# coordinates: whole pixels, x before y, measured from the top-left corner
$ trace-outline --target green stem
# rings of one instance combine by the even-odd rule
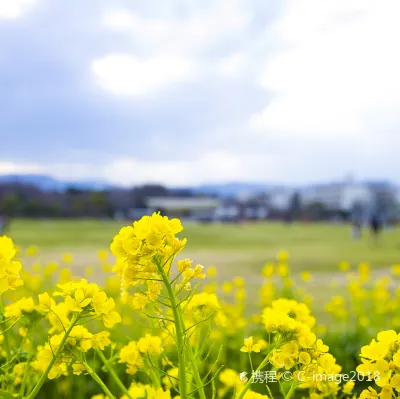
[[[275,345],[266,356],[259,366],[258,367],[255,372],[259,371],[260,370],[267,365],[268,362],[273,352],[277,345]],[[242,399],[246,393],[250,388],[252,383],[252,380],[251,377],[236,398],[237,399]]]
[[[102,351],[98,348],[96,348],[96,352],[99,356],[103,363],[106,367],[109,373],[115,382],[121,390],[129,399],[133,399],[128,390],[124,385],[118,376],[114,369],[105,356]]]
[[[36,397],[47,378],[50,372],[58,357],[61,353],[68,337],[76,323],[78,319],[78,315],[76,313],[73,317],[70,325],[66,331],[56,351],[53,356],[53,357],[45,371],[41,376],[39,380],[35,386],[32,391],[26,399],[33,399]]]
[[[20,399],[24,397],[27,384],[29,375],[29,371],[30,363],[33,357],[32,348],[28,354],[27,360],[24,368],[24,372],[20,388],[18,395],[18,399]],[[29,332],[23,339],[20,346],[19,352],[20,354],[25,344],[28,339],[30,340],[33,334],[36,324],[34,324],[31,328]]]
[[[293,383],[290,388],[288,392],[285,397],[285,399],[290,399],[292,395],[295,390],[295,388],[296,388],[294,383]]]
[[[199,394],[201,399],[206,399],[206,398],[204,390],[204,385],[199,373],[197,363],[198,365],[198,359],[195,359],[191,346],[188,343],[187,347],[188,347],[189,358],[190,356],[192,366],[193,376],[197,386],[198,389],[199,387]]]
[[[103,391],[109,399],[115,399],[115,396],[112,394],[104,383],[94,370],[86,363],[83,363],[83,364],[86,368],[88,372],[91,376],[97,383],[102,389]]]
[[[29,355],[26,363],[24,368],[24,372],[23,379],[21,384],[20,389],[18,396],[19,399],[22,398],[23,398],[25,392],[26,384],[27,386],[27,381],[29,374],[28,370],[29,370],[31,358],[31,355]]]
[[[165,286],[167,290],[168,294],[170,300],[175,322],[176,335],[177,349],[178,349],[179,385],[180,395],[181,399],[189,399],[188,392],[186,370],[186,360],[183,336],[183,331],[184,331],[181,320],[180,313],[177,305],[177,301],[172,287],[163,267],[160,262],[156,262],[159,271],[162,277]]]
[[[155,372],[154,367],[153,369],[152,363],[151,365],[148,361],[146,362],[149,369],[150,377],[152,381],[155,388],[161,388],[160,379]]]

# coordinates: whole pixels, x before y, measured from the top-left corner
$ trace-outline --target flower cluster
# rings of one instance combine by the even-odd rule
[[[129,398],[136,399],[142,398],[153,399],[171,399],[171,395],[170,390],[165,390],[161,388],[157,388],[150,386],[152,385],[147,385],[139,383],[132,383],[128,391],[129,395],[123,395],[120,399],[131,399]]]
[[[83,313],[87,316],[91,316],[101,318],[105,327],[110,328],[121,321],[120,315],[114,310],[115,306],[115,302],[113,298],[109,298],[104,291],[101,290],[97,284],[92,283],[88,283],[86,279],[82,279],[79,281],[71,281],[65,284],[57,284],[59,291],[53,293],[55,297],[59,296],[64,298],[64,304],[61,309],[61,314],[65,319],[65,314],[79,313]],[[39,295],[39,302],[44,310],[57,314],[54,308],[57,306],[54,300],[46,293]]]
[[[360,397],[362,399],[378,398],[378,396],[383,399],[389,399],[393,397],[397,397],[400,390],[400,335],[393,330],[389,330],[378,333],[377,338],[372,340],[370,344],[362,347],[360,355],[362,362],[356,369],[359,373],[368,377],[370,381],[374,380],[376,384],[382,391],[378,394],[375,389],[371,387],[367,390],[363,391]]]
[[[109,338],[110,333],[105,331],[95,334],[90,333],[84,326],[77,326],[73,327],[59,356],[49,372],[48,379],[55,379],[62,375],[67,376],[72,365],[73,374],[78,375],[87,370],[88,368],[82,360],[79,352],[85,353],[92,349],[98,348],[103,350],[112,343]],[[33,369],[42,373],[46,371],[62,341],[64,333],[52,335],[48,343],[38,349],[37,359],[32,362]]]
[[[138,342],[134,341],[130,342],[120,350],[120,358],[119,363],[124,363],[127,367],[126,372],[133,375],[140,369],[144,366],[145,362],[146,356],[153,355],[159,355],[163,352],[162,341],[159,336],[153,336],[149,334],[146,334],[145,337],[140,338]]]
[[[134,222],[132,226],[123,227],[113,241],[111,245],[111,251],[116,256],[117,262],[114,271],[121,276],[122,284],[124,288],[143,283],[146,279],[157,279],[160,275],[154,261],[154,256],[163,266],[173,256],[183,249],[187,240],[179,240],[175,235],[184,229],[178,219],[170,219],[155,212],[152,216],[145,216],[141,220]]]
[[[8,237],[4,236],[0,236],[0,294],[2,294],[9,290],[14,290],[20,286],[24,284],[19,274],[22,268],[21,263],[15,259],[17,251],[15,246],[12,240]]]

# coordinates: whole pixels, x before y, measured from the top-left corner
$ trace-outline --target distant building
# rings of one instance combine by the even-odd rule
[[[242,210],[240,204],[237,200],[232,200],[228,199],[220,202],[219,206],[216,209],[214,215],[215,220],[224,222],[237,221],[241,219]]]
[[[245,198],[243,197],[239,199],[227,199],[222,201],[218,207],[215,212],[215,220],[225,222],[233,222],[245,220],[262,220],[267,218],[269,214],[269,210],[267,204],[263,199],[259,198],[251,198],[247,197]]]
[[[294,193],[296,189],[289,187],[280,187],[278,188],[272,189],[268,191],[268,201],[269,207],[275,210],[280,211],[286,211],[290,205],[291,200]]]
[[[366,207],[369,207],[373,199],[373,194],[367,184],[361,183],[351,182],[343,182],[317,185],[308,187],[300,191],[301,198],[303,205],[309,205],[313,203],[322,203],[327,209],[332,211],[351,212],[352,209],[355,203],[361,204]]]
[[[220,204],[220,200],[216,198],[204,197],[151,197],[147,199],[147,208],[152,212],[160,211],[161,213],[170,217],[188,218],[196,220],[214,220],[216,210]]]

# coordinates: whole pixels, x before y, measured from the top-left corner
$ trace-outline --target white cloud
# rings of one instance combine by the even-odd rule
[[[149,52],[156,51],[162,51],[172,53],[188,53],[193,54],[232,35],[239,35],[248,25],[251,19],[251,14],[245,0],[220,0],[216,2],[195,2],[186,5],[188,11],[184,17],[176,11],[176,7],[166,6],[162,15],[154,12],[150,18],[124,9],[116,9],[103,12],[102,19],[104,25],[112,29],[124,30],[127,36],[135,40],[139,39],[140,43],[147,48]]]
[[[116,160],[108,165],[105,171],[109,180],[119,184],[128,185],[134,183],[142,183],[147,182],[158,183],[167,182],[172,185],[177,185],[177,186],[210,180],[215,181],[223,181],[227,178],[229,179],[233,170],[240,172],[239,160],[235,157],[223,152],[213,152],[204,155],[196,159],[185,161],[178,160],[168,161],[151,161],[140,160],[133,158],[127,158]],[[217,161],[220,166],[216,168]]]
[[[84,160],[83,164],[66,164],[67,155],[63,154],[59,164],[47,165],[0,165],[0,173],[36,172],[52,174],[63,179],[96,178],[124,185],[149,181],[178,185],[243,180],[303,181],[339,177],[353,170],[358,177],[382,177],[397,180],[397,149],[400,145],[400,114],[396,111],[400,106],[400,56],[396,50],[400,29],[397,19],[400,9],[399,1],[346,0],[325,1],[317,0],[285,0],[271,6],[273,13],[269,14],[262,0],[177,1],[167,0],[153,9],[140,2],[121,10],[110,4],[102,16],[100,30],[95,29],[104,40],[104,51],[91,62],[90,67],[97,84],[109,93],[122,96],[128,105],[131,99],[148,95],[145,112],[130,119],[107,122],[122,116],[112,109],[98,135],[109,136],[110,126],[120,126],[117,143],[123,143],[130,131],[147,132],[135,134],[135,140],[143,140],[147,149],[154,140],[151,158],[159,161],[147,161],[148,154],[144,151],[135,158],[129,157],[132,149],[121,146],[119,158],[100,166],[89,161],[100,157],[76,153],[71,159]],[[167,140],[176,143],[185,134],[181,149],[186,160],[169,161],[165,159]],[[5,3],[21,11],[3,11],[3,15],[19,16],[23,9],[19,6],[34,0],[0,0],[0,16]],[[163,90],[173,90],[174,86],[196,81],[188,90],[179,86],[179,90],[152,103],[156,94]],[[284,3],[284,8],[272,24],[271,19]],[[82,125],[82,118],[77,118],[76,124]],[[102,50],[100,42],[94,51]],[[91,33],[94,25],[88,24]],[[86,23],[87,15],[81,18]]]
[[[272,179],[277,175],[274,169],[275,161],[273,157],[245,155],[239,157],[235,154],[225,150],[211,150],[188,160],[166,160],[150,161],[133,157],[120,157],[101,165],[93,165],[86,163],[76,163],[72,164],[58,163],[47,165],[43,164],[36,170],[42,173],[51,175],[59,179],[69,181],[87,179],[100,180],[123,186],[130,186],[135,184],[152,183],[159,183],[171,186],[188,186],[205,183],[221,183],[229,181],[249,180],[249,171],[251,175],[250,181],[262,181],[266,177]]]
[[[371,120],[380,119],[380,129],[385,130],[385,118],[380,117],[390,109],[400,106],[400,54],[396,51],[400,28],[397,17],[400,11],[400,3],[394,0],[381,3],[373,1],[347,1],[323,2],[315,0],[305,2],[289,1],[286,10],[266,34],[275,42],[279,50],[266,63],[260,79],[261,85],[274,95],[272,101],[260,112],[253,115],[250,120],[250,126],[263,134],[277,134],[289,137],[314,138],[322,137],[341,138],[355,137],[364,138],[368,135],[374,135],[370,128]]]
[[[92,64],[92,68],[102,87],[116,94],[129,95],[141,95],[155,92],[176,83],[188,81],[195,75],[196,71],[195,65],[189,60],[182,58],[167,56],[157,56],[146,59],[141,59],[133,55],[123,54],[112,54],[96,60]]]
[[[167,184],[171,186],[188,186],[205,183],[223,183],[229,181],[261,181],[266,179],[274,179],[276,173],[273,168],[274,162],[273,157],[243,155],[239,156],[226,150],[209,150],[211,151],[199,155],[195,158],[189,160],[157,161],[150,161],[140,160],[133,158],[127,158],[116,160],[105,166],[103,171],[108,181],[125,186],[129,185],[149,182]]]
[[[0,19],[15,19],[21,17],[24,11],[37,0],[0,0]]]
[[[246,55],[243,53],[237,52],[239,53],[234,53],[227,57],[221,58],[217,63],[217,69],[223,76],[234,77],[244,72],[244,69],[246,65]]]
[[[180,82],[201,78],[203,69],[207,68],[202,52],[230,37],[237,35],[247,26],[250,20],[250,16],[243,0],[221,0],[207,5],[202,3],[189,5],[188,15],[182,18],[173,7],[165,7],[164,15],[148,17],[123,9],[106,11],[102,16],[102,23],[108,28],[124,33],[125,40],[132,42],[132,48],[136,49],[135,53],[108,54],[92,62],[92,68],[102,87],[107,90],[118,94],[131,95],[141,95],[154,92]],[[237,54],[235,59],[228,60],[219,64],[219,68],[228,73],[234,73],[240,66],[241,60]]]
[[[26,174],[35,173],[39,173],[43,170],[41,166],[37,164],[31,164],[12,162],[0,162],[0,175],[13,174],[28,173]]]
[[[111,28],[125,30],[132,26],[135,23],[133,15],[129,12],[122,10],[118,11],[105,12],[102,16],[102,23],[107,26]]]

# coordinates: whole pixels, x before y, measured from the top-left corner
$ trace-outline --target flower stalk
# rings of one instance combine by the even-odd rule
[[[105,356],[102,351],[98,348],[97,347],[96,351],[103,363],[107,369],[110,375],[114,381],[121,390],[129,399],[133,399],[130,394],[128,390],[124,385],[116,373],[114,369]]]
[[[58,347],[45,371],[41,376],[39,380],[29,395],[26,399],[34,399],[38,394],[42,386],[46,380],[49,374],[57,359],[61,353],[67,340],[67,339],[76,323],[78,320],[78,314],[75,314],[73,317],[70,325],[64,334],[59,346]]]
[[[176,338],[178,353],[178,358],[179,366],[178,364],[179,374],[179,385],[180,395],[181,399],[189,399],[188,392],[186,370],[186,362],[185,345],[183,337],[184,335],[184,330],[180,313],[177,303],[176,297],[167,275],[164,270],[163,265],[158,262],[156,264],[168,293],[174,318],[174,322],[176,331]]]
[[[83,363],[83,364],[86,368],[89,374],[93,379],[98,384],[109,399],[115,399],[115,397],[110,391],[98,375],[87,363]]]
[[[273,352],[276,347],[276,345],[273,345],[275,346],[271,349],[255,371],[256,372],[260,371],[263,368],[267,365]],[[253,380],[249,379],[246,384],[241,391],[237,396],[236,399],[243,399],[243,398],[248,390],[250,389],[252,382],[252,381]]]

